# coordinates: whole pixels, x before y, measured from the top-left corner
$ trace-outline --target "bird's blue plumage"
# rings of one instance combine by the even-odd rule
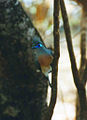
[[[44,46],[40,43],[36,45],[31,48],[40,48]]]
[[[37,68],[37,69],[41,70],[41,67],[38,61],[38,58],[42,56],[50,56],[48,57],[53,56],[52,50],[49,49],[45,47],[45,46],[42,42],[38,36],[34,36],[34,38],[32,40],[32,47],[34,59],[35,64]],[[47,75],[45,74],[49,74],[49,70],[45,73],[44,74],[46,77],[49,75],[46,76]],[[49,80],[49,86],[51,84]]]

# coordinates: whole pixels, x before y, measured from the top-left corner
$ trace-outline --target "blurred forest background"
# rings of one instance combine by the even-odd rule
[[[73,77],[72,75],[70,62],[65,39],[63,24],[61,16],[61,12],[60,14],[60,54],[59,65],[59,69],[58,93],[57,102],[55,107],[54,112],[52,119],[53,120],[75,120],[76,116],[76,89],[75,85],[73,81]],[[25,10],[30,17],[34,24],[37,29],[42,37],[45,44],[48,48],[52,48],[53,50],[53,0],[20,0]],[[74,50],[77,64],[78,69],[80,66],[80,36],[81,30],[80,26],[81,22],[82,12],[81,6],[79,6],[76,2],[67,0],[65,0],[66,7],[69,19],[70,26],[72,35],[73,43]],[[48,101],[50,97],[50,89],[49,87],[48,94]]]

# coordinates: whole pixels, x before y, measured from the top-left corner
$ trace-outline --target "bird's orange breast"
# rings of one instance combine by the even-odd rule
[[[41,55],[38,57],[38,61],[40,65],[41,66],[47,67],[52,63],[53,57],[51,55]]]

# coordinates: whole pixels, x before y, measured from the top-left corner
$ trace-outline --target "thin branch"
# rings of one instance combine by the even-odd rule
[[[81,87],[79,85],[80,80],[77,67],[76,64],[76,62],[74,53],[72,43],[71,33],[69,25],[68,18],[66,10],[65,5],[63,0],[60,1],[62,15],[64,24],[64,27],[66,38],[68,49],[71,62],[72,71],[74,79],[75,84],[77,88]]]
[[[87,80],[87,60],[86,63],[84,71],[82,77],[82,82],[84,85],[85,87]]]
[[[62,15],[64,26],[64,27],[66,38],[68,50],[71,63],[71,67],[73,76],[74,78],[74,82],[76,86],[79,96],[81,110],[85,109],[84,108],[84,105],[86,105],[86,93],[84,85],[82,84],[80,79],[77,67],[74,53],[72,43],[71,33],[69,25],[68,18],[65,6],[64,0],[60,0],[60,3]],[[84,100],[84,104],[83,106],[83,102]]]
[[[80,53],[81,51],[81,64],[80,68],[81,68],[85,65],[86,61],[86,35],[84,30],[81,35],[80,50],[81,48]]]
[[[84,15],[85,11],[83,11],[82,15],[81,28],[82,26],[81,30],[82,29],[81,35],[80,48],[81,57],[80,66],[80,70],[79,68],[81,78],[81,80],[86,66],[86,24],[85,26],[86,21],[86,17],[85,13]],[[83,81],[83,80],[82,79],[82,81]]]
[[[57,95],[57,85],[58,71],[58,62],[60,54],[60,52],[59,47],[60,49],[59,44],[59,1],[61,0],[55,0],[54,3],[54,57],[53,64],[52,79],[52,85],[53,85],[52,89],[51,93],[52,91],[50,106],[49,104],[48,115],[48,119],[46,120],[50,120],[52,116],[54,108],[56,103]]]

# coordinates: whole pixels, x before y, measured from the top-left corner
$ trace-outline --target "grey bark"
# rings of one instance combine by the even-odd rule
[[[0,0],[0,120],[41,120],[43,116],[44,118],[47,107],[46,101],[47,87],[48,85],[47,80],[45,77],[41,72],[39,73],[36,72],[36,68],[34,64],[34,59],[32,55],[32,47],[31,43],[34,36],[37,36],[42,40],[39,34],[33,25],[30,19],[26,14],[17,0]]]

